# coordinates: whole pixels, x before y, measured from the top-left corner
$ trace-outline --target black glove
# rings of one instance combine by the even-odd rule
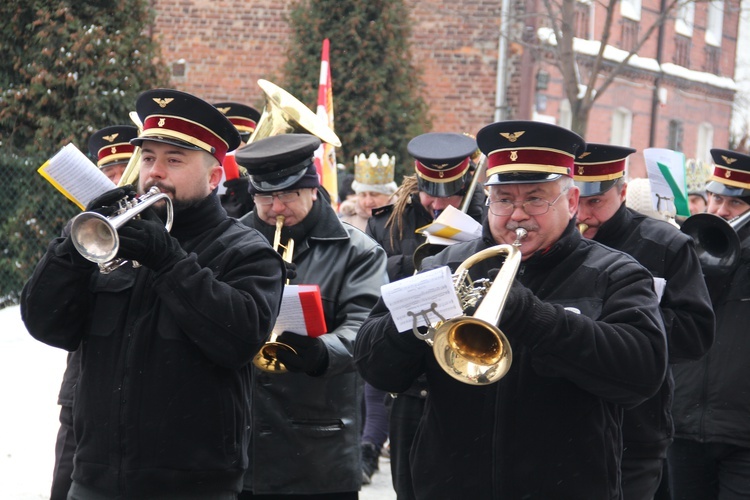
[[[534,296],[533,292],[522,284],[515,278],[506,299],[501,318],[501,322],[527,317],[527,308],[531,307],[534,300]]]
[[[127,186],[118,187],[108,191],[88,203],[85,210],[96,212],[106,217],[109,217],[119,209],[118,202],[124,198],[133,199],[137,194],[133,186],[131,185],[125,185]]]
[[[286,272],[286,279],[288,280],[292,280],[296,278],[297,274],[297,265],[291,262],[285,262]]]
[[[291,372],[303,372],[311,376],[320,376],[326,371],[328,363],[328,353],[323,341],[319,338],[315,338],[296,334],[291,332],[283,332],[277,339],[277,341],[288,345],[295,350],[297,354],[282,349],[277,352],[277,357],[286,367]]]
[[[227,189],[226,193],[221,197],[221,202],[227,213],[230,217],[239,218],[252,210],[253,206],[253,200],[249,193],[249,176],[245,176],[223,182]]]
[[[117,257],[137,262],[156,271],[165,271],[169,269],[177,262],[185,258],[187,254],[181,247],[178,241],[169,234],[162,222],[139,219],[132,219],[118,231],[120,243]]]

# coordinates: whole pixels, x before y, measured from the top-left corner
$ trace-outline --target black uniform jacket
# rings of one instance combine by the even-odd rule
[[[699,262],[692,239],[667,222],[648,217],[628,208],[623,204],[611,219],[601,226],[595,235],[594,240],[629,254],[650,271],[656,280],[667,280],[660,304],[668,341],[670,364],[700,359],[710,348],[714,339],[714,314]],[[652,398],[635,408],[627,410],[624,415],[623,436],[627,457],[640,457],[664,458],[673,435],[672,402],[674,386],[670,368],[661,389]]]
[[[713,346],[701,360],[673,366],[675,381],[675,395],[673,407],[676,437],[707,443],[726,443],[750,448],[750,335],[750,243],[750,228],[746,227],[738,232],[742,243],[740,264],[735,272],[727,276],[706,278],[716,317],[716,338]]]
[[[242,475],[247,466],[250,384],[248,364],[266,339],[277,315],[283,287],[284,264],[262,235],[227,217],[215,195],[176,215],[171,234],[178,240],[188,256],[159,274],[146,267],[134,268],[128,263],[110,274],[100,274],[96,266],[64,253],[60,238],[53,241],[22,291],[21,315],[30,333],[42,342],[71,351],[82,345],[82,369],[75,395],[74,413],[77,444],[73,480],[110,494],[131,498],[162,494],[241,491]]]
[[[256,494],[320,494],[358,491],[361,485],[360,444],[363,385],[354,365],[353,350],[359,328],[380,296],[380,287],[387,282],[385,252],[369,237],[357,228],[341,222],[329,204],[319,197],[317,222],[304,238],[294,238],[294,258],[297,274],[290,284],[319,284],[328,333],[320,336],[327,351],[328,364],[322,376],[313,377],[303,373],[268,374],[253,367],[253,412],[254,426],[250,455],[251,463],[245,478],[245,488]],[[257,222],[252,212],[240,220],[254,228]]]
[[[399,333],[381,299],[362,327],[355,352],[358,368],[369,383],[387,391],[403,391],[420,374],[426,372],[431,390],[411,455],[411,470],[417,499],[467,499],[620,499],[621,420],[623,407],[632,407],[652,396],[662,383],[667,364],[666,341],[650,274],[630,257],[589,240],[583,240],[571,222],[559,242],[522,262],[498,325],[512,344],[513,360],[507,376],[487,386],[469,386],[450,377],[439,367],[429,346],[409,332]],[[425,268],[448,264],[452,269],[478,251],[494,245],[485,222],[484,238],[454,245],[425,262]],[[475,263],[469,271],[473,279],[487,276],[489,271],[501,267],[500,257]]]

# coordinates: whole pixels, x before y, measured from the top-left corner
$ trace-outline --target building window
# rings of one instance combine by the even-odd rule
[[[675,120],[670,120],[669,124],[668,139],[668,149],[679,152],[683,152],[683,125],[681,121]]]
[[[614,111],[612,119],[612,125],[610,143],[619,146],[629,147],[631,142],[632,112],[625,108],[619,108]]]
[[[577,1],[575,7],[575,14],[574,29],[575,37],[583,39],[590,39],[590,28],[592,3],[587,1]]]
[[[620,4],[620,13],[622,17],[636,21],[640,21],[641,17],[641,0],[622,0]]]
[[[683,4],[676,11],[675,30],[677,34],[690,38],[693,34],[695,9],[695,4],[691,1]]]
[[[705,72],[719,76],[720,76],[720,57],[721,51],[720,47],[708,45],[704,47],[705,56],[705,60],[703,70]]]
[[[673,62],[678,65],[686,68],[690,68],[690,62],[691,40],[690,38],[680,35],[675,35],[675,50],[673,56]]]
[[[713,147],[713,126],[709,123],[704,122],[699,125],[697,142],[695,156],[696,159],[702,162],[706,162],[710,164],[712,160],[710,153],[710,151]]]
[[[723,22],[723,1],[719,0],[708,3],[708,9],[707,24],[705,38],[706,43],[717,47],[721,45]]]
[[[629,52],[635,49],[638,41],[639,29],[639,22],[629,19],[621,19],[620,23],[621,25],[620,47],[621,49]]]

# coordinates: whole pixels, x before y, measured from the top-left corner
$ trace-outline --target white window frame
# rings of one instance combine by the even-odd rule
[[[688,0],[680,5],[676,12],[675,29],[676,33],[687,37],[691,38],[693,34],[695,13],[695,4],[692,0]]]
[[[613,112],[611,124],[611,132],[610,143],[617,146],[630,147],[631,143],[632,128],[633,114],[631,110],[623,107],[619,107]],[[629,168],[629,161],[626,159],[625,175],[628,176]]]
[[[565,99],[561,101],[559,108],[559,125],[564,128],[570,130],[572,125],[572,112],[569,100]]]
[[[636,21],[641,21],[641,0],[621,0],[620,5],[620,16]]]
[[[720,47],[723,34],[723,20],[724,4],[723,0],[715,0],[707,4],[707,14],[705,38],[705,42],[710,45]]]
[[[713,143],[714,129],[713,125],[707,122],[703,122],[699,124],[696,145],[695,158],[702,162],[711,163],[712,159],[710,151],[713,147]]]

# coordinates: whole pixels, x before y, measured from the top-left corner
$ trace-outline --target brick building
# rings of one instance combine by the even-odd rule
[[[406,0],[412,20],[412,51],[415,63],[422,69],[426,102],[430,107],[434,131],[475,131],[497,119],[538,119],[568,125],[570,116],[557,70],[530,47],[538,41],[539,28],[527,17],[508,15],[503,23],[502,9],[512,14],[542,11],[542,0]],[[696,3],[681,11],[679,21],[669,20],[664,26],[661,56],[656,32],[638,52],[640,60],[653,64],[631,65],[599,99],[590,117],[586,140],[630,145],[640,150],[653,146],[682,150],[690,158],[706,158],[708,148],[728,146],[732,103],[734,98],[734,70],[739,13],[738,0]],[[292,0],[183,0],[178,3],[162,0],[152,0],[157,14],[153,35],[160,41],[164,58],[173,71],[172,85],[211,101],[234,100],[261,107],[264,99],[255,81],[262,78],[280,83],[289,32],[286,20]],[[656,16],[658,0],[623,0],[617,12],[610,45],[626,51],[638,33]],[[587,41],[598,37],[605,10],[594,2],[577,4],[581,16],[577,25],[579,64],[586,64]],[[631,176],[646,175],[641,157],[635,154],[630,165]],[[510,36],[500,37],[501,29]]]

